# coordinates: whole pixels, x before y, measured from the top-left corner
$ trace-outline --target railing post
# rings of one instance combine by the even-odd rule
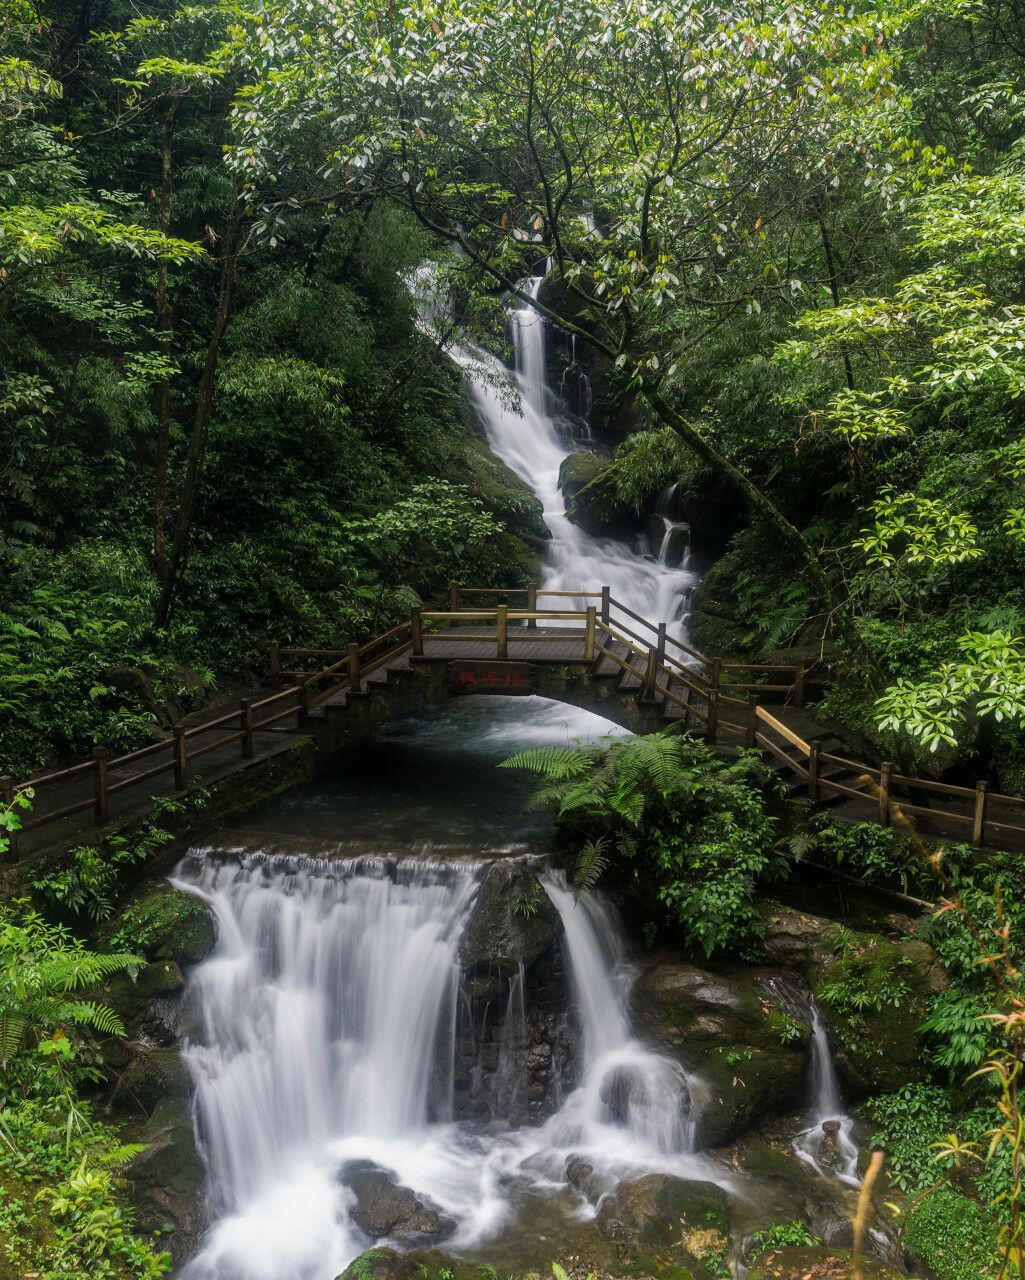
[[[894,767],[892,762],[885,762],[881,765],[880,774],[879,803],[878,822],[884,826],[889,826],[891,822],[890,805],[890,796],[892,784],[892,776]]]
[[[584,645],[584,661],[593,661],[595,655],[596,609],[594,605],[586,607],[586,615]]]
[[[656,650],[656,660],[659,665],[664,665],[666,653],[667,631],[667,624],[663,622],[658,624],[658,634]]]
[[[450,611],[454,613],[459,610],[460,596],[460,591],[459,584],[454,580],[450,580],[449,585],[449,605]]]
[[[538,588],[536,584],[530,584],[528,588],[527,605],[527,611],[534,614],[537,610],[537,598]],[[527,628],[537,628],[537,618],[530,618],[527,622]]]
[[[610,622],[611,600],[611,590],[610,586],[603,586],[601,590],[601,620],[607,626]]]
[[[274,690],[278,690],[281,684],[279,647],[277,643],[272,643],[270,649],[270,687]]]
[[[981,848],[985,842],[985,834],[987,803],[988,781],[978,781],[976,788],[975,801],[974,805],[972,835],[972,844]]]
[[[707,738],[708,742],[714,745],[717,740],[718,706],[722,663],[719,657],[713,659],[708,700]]]
[[[809,798],[813,800],[818,799],[819,788],[820,750],[819,744],[812,742],[810,746],[808,761],[808,782],[807,789]]]
[[[657,686],[657,657],[655,648],[648,648],[645,676],[642,696],[646,700],[654,700]]]
[[[417,608],[413,608],[410,614],[410,622],[412,638],[412,652],[414,656],[423,656],[423,643],[421,609]]]
[[[508,604],[504,603],[497,606],[496,615],[497,657],[502,660],[508,658]]]
[[[754,748],[757,743],[757,718],[758,700],[757,695],[749,692],[748,697],[747,711],[745,744],[748,749]]]
[[[13,779],[6,775],[0,778],[0,799],[7,808],[12,808],[14,801],[14,788]],[[12,830],[7,833],[8,846],[6,860],[13,861],[17,859],[17,830]]]
[[[184,790],[187,780],[187,745],[184,727],[176,724],[173,729],[173,741],[174,783],[176,790]]]
[[[690,726],[691,711],[692,695],[693,691],[692,686],[688,683],[686,689],[686,695],[683,719],[685,733],[689,732]]]
[[[794,692],[794,705],[799,708],[804,706],[805,696],[805,668],[803,664],[795,669]]]
[[[309,684],[304,678],[298,685],[299,695],[298,722],[298,727],[302,728],[306,726],[310,717],[310,701]]]
[[[361,689],[359,646],[355,642],[348,644],[347,657],[347,664],[349,687],[350,692],[358,693]]]
[[[95,801],[94,805],[95,819],[98,825],[104,824],[108,820],[109,804],[107,766],[107,752],[104,746],[94,746],[92,754],[95,766]]]
[[[253,720],[252,705],[253,699],[249,697],[241,698],[240,708],[241,753],[244,760],[252,759],[254,754],[253,733]]]

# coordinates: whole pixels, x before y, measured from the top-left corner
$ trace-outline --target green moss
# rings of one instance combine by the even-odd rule
[[[998,1228],[994,1218],[985,1207],[951,1188],[944,1187],[922,1200],[909,1218],[905,1237],[908,1245],[940,1280],[985,1280],[998,1274],[999,1264],[996,1245]]]
[[[216,929],[207,906],[198,897],[176,889],[164,882],[130,903],[105,931],[105,938],[113,945],[129,945],[155,961],[175,961],[188,964],[197,963],[209,954],[216,942]]]

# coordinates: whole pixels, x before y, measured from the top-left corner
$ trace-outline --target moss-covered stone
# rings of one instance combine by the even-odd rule
[[[145,1148],[125,1170],[140,1232],[150,1234],[159,1233],[176,1263],[180,1263],[195,1250],[206,1224],[203,1202],[205,1168],[197,1150],[190,1104],[183,1099],[170,1097],[160,1102],[153,1115],[136,1126],[126,1129],[126,1139],[144,1144]]]
[[[338,1280],[497,1280],[497,1273],[492,1266],[455,1257],[436,1250],[415,1250],[404,1254],[389,1248],[375,1248],[366,1252],[349,1264]]]
[[[936,957],[924,943],[909,956],[903,946],[875,934],[845,932],[837,955],[811,979],[816,996],[826,1011],[836,1063],[855,1090],[886,1094],[925,1073],[918,1029],[925,1015],[927,999],[939,979],[935,969]]]
[[[728,1197],[725,1192],[713,1183],[686,1180],[668,1175],[655,1173],[633,1181],[621,1183],[614,1192],[603,1200],[597,1215],[598,1228],[609,1238],[627,1241],[645,1248],[662,1249],[681,1244],[698,1260],[704,1255],[722,1253],[729,1245]]]
[[[479,887],[475,907],[464,932],[459,954],[462,964],[468,969],[514,976],[521,965],[529,966],[551,946],[556,934],[558,915],[551,901],[538,882],[536,873],[516,860],[499,860],[490,866]]]
[[[146,886],[103,930],[104,941],[113,941],[137,951],[154,961],[171,961],[181,964],[195,964],[206,958],[215,946],[217,936],[215,923],[205,903],[194,895],[175,888],[168,882]]]
[[[177,1047],[148,1048],[139,1053],[121,1075],[112,1095],[112,1103],[122,1111],[140,1112],[148,1115],[154,1113],[164,1099],[188,1099],[192,1092],[191,1079],[185,1063]]]
[[[736,966],[713,974],[689,964],[662,962],[643,975],[635,989],[635,1007],[638,1018],[651,1034],[689,1070],[697,1075],[708,1092],[695,1106],[699,1140],[702,1145],[719,1145],[730,1140],[766,1115],[800,1103],[807,1080],[809,1029],[786,1014],[766,983],[771,971]]]

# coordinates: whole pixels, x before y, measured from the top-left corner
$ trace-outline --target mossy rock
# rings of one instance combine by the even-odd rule
[[[5,1170],[0,1172],[0,1202],[6,1214],[20,1214],[15,1233],[7,1238],[0,1238],[0,1280],[20,1280],[44,1268],[56,1249],[56,1234],[47,1207],[36,1198],[40,1188],[38,1183],[26,1181]]]
[[[498,1280],[494,1267],[451,1256],[438,1250],[415,1250],[404,1254],[389,1248],[374,1248],[357,1257],[339,1276],[337,1280]]]
[[[125,1140],[143,1144],[145,1148],[125,1170],[139,1230],[147,1234],[160,1233],[176,1264],[183,1262],[196,1248],[207,1223],[203,1203],[206,1174],[205,1167],[197,1149],[191,1107],[183,1098],[168,1098],[159,1103],[153,1115],[144,1122],[126,1127]]]
[[[696,1120],[700,1145],[715,1146],[728,1142],[766,1115],[800,1105],[806,1087],[810,1028],[793,1021],[771,994],[767,983],[772,971],[737,966],[711,973],[689,964],[662,962],[643,975],[635,987],[634,1008],[639,1021],[666,1051],[670,1052],[707,1087],[707,1098],[698,1101]]]
[[[100,994],[104,1002],[112,1006],[121,1018],[129,1039],[138,1039],[148,1015],[157,1001],[169,999],[179,995],[184,987],[184,977],[176,960],[158,960],[146,965],[133,977],[128,973],[116,975],[105,984]]]
[[[122,1074],[112,1094],[112,1103],[121,1110],[153,1114],[164,1099],[188,1099],[192,1093],[192,1085],[187,1066],[177,1048],[152,1048],[140,1053]]]
[[[567,500],[572,500],[589,484],[603,474],[609,464],[608,460],[588,451],[580,451],[568,455],[563,461],[560,467],[558,481],[560,489]]]
[[[638,1245],[643,1248],[662,1249],[681,1244],[697,1262],[703,1254],[720,1254],[727,1249],[729,1240],[728,1195],[714,1183],[687,1180],[669,1175],[654,1173],[633,1181],[621,1183],[612,1194],[602,1200],[596,1219],[598,1227],[606,1237]]]
[[[462,965],[469,971],[482,971],[484,976],[495,973],[508,977],[515,976],[521,965],[528,967],[552,946],[558,926],[558,913],[539,883],[535,872],[513,860],[498,860],[489,867],[479,887],[475,906],[463,934],[459,954]]]
[[[849,1084],[862,1093],[888,1093],[925,1075],[918,1029],[925,1016],[928,998],[940,982],[935,953],[923,943],[913,944],[910,954],[906,946],[869,933],[849,934],[839,954],[812,978],[815,993],[826,1012],[836,1062]]]
[[[206,958],[216,945],[217,937],[216,925],[206,904],[196,896],[178,889],[166,881],[154,886],[149,886],[126,906],[122,912],[105,926],[100,938],[108,942],[116,936],[120,945],[127,945],[151,960],[168,960],[183,964],[195,964]]]
[[[765,1253],[755,1261],[746,1280],[855,1280],[855,1259],[851,1254],[832,1250],[826,1247],[792,1247]],[[862,1258],[861,1275],[864,1280],[901,1280],[898,1272],[870,1258]]]

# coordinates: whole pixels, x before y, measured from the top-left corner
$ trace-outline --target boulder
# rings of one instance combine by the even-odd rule
[[[558,480],[559,488],[569,503],[589,484],[603,474],[609,465],[609,461],[592,452],[580,451],[568,455],[563,461],[560,467]]]
[[[839,1280],[854,1280],[858,1274],[854,1257],[850,1253],[834,1251],[827,1247],[792,1247],[779,1250],[772,1250],[757,1258],[748,1273],[747,1280]],[[898,1272],[869,1258],[862,1258],[860,1273],[862,1280],[900,1280]]]
[[[150,1119],[126,1132],[126,1140],[144,1144],[144,1149],[124,1170],[136,1216],[138,1229],[145,1234],[160,1233],[176,1264],[181,1263],[195,1251],[206,1225],[203,1198],[205,1168],[197,1149],[190,1104],[183,1099],[169,1098],[160,1102]]]
[[[927,1000],[947,977],[931,947],[922,942],[896,943],[877,935],[847,931],[841,948],[828,964],[812,975],[812,987],[824,1011],[837,1068],[854,1090],[860,1093],[889,1093],[926,1074],[918,1029],[925,1017]]]
[[[806,972],[813,968],[819,968],[830,962],[835,952],[835,945],[831,940],[835,932],[835,924],[828,919],[775,903],[765,903],[760,911],[763,934],[762,945],[769,959],[776,964]]]
[[[634,990],[635,1017],[663,1049],[677,1059],[692,1076],[692,1100],[699,1146],[724,1145],[766,1115],[800,1106],[807,1088],[810,1029],[793,1021],[767,986],[768,979],[779,974],[766,969],[734,967],[712,974],[690,964],[661,961],[641,977]]]
[[[336,1280],[495,1280],[495,1268],[462,1258],[457,1258],[436,1250],[422,1249],[404,1253],[388,1248],[377,1247],[367,1251],[349,1265]]]
[[[621,1183],[600,1204],[596,1220],[600,1231],[608,1238],[651,1249],[662,1249],[681,1244],[695,1258],[724,1252],[729,1242],[728,1196],[720,1187],[706,1181],[691,1181],[665,1174],[655,1173],[636,1180]]]
[[[457,1224],[428,1199],[399,1184],[394,1173],[368,1161],[355,1161],[343,1166],[340,1180],[353,1192],[356,1202],[351,1212],[352,1219],[365,1234],[375,1240],[387,1237],[407,1245],[420,1244],[443,1240],[454,1233]]]
[[[170,960],[182,965],[197,964],[208,956],[216,944],[217,936],[216,925],[206,904],[197,896],[175,888],[166,880],[154,886],[150,885],[101,931],[101,938],[108,943],[116,937],[120,946],[127,945],[150,960]]]
[[[548,950],[557,934],[558,916],[554,906],[537,881],[537,875],[520,861],[501,860],[493,863],[483,877],[472,913],[464,932],[459,952],[461,964],[469,971],[497,972],[508,977],[529,966]]]
[[[192,1094],[192,1083],[188,1069],[178,1049],[173,1047],[143,1049],[122,1073],[111,1095],[111,1104],[120,1111],[153,1114],[163,1099],[189,1099]]]

